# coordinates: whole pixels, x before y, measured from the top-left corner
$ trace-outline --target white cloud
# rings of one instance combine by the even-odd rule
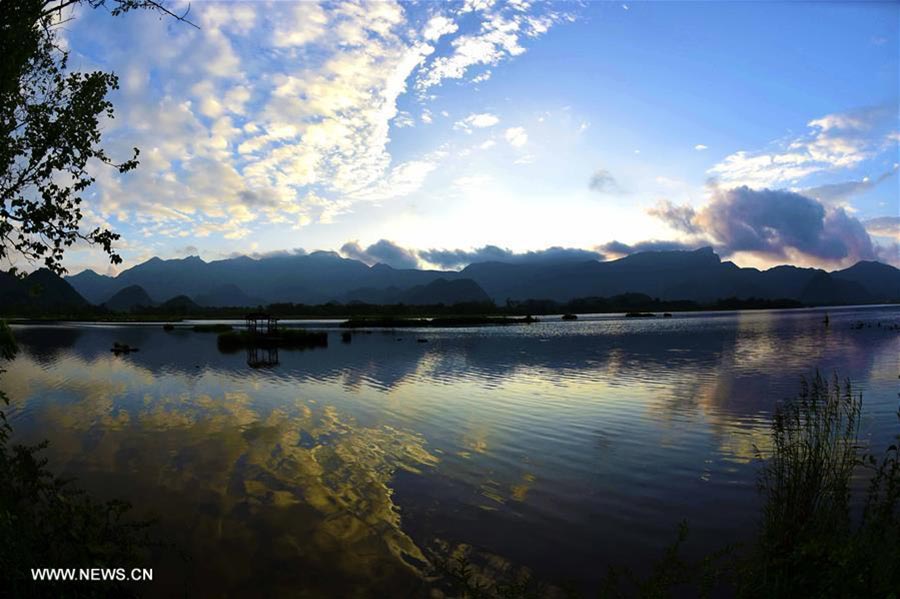
[[[703,144],[698,144],[694,146],[694,149],[698,151],[702,151],[708,149],[708,146],[707,146]]]
[[[470,133],[472,128],[487,128],[496,125],[500,120],[497,116],[490,113],[473,113],[454,124],[454,128],[464,130]]]
[[[892,238],[900,243],[900,217],[896,216],[887,216],[870,219],[862,222],[870,236],[871,235],[879,237]]]
[[[428,175],[437,167],[437,156],[432,159],[414,160],[403,163],[393,168],[387,176],[374,186],[358,190],[348,196],[354,200],[380,201],[405,196],[419,189]]]
[[[504,132],[504,136],[508,143],[514,147],[518,148],[524,146],[528,141],[527,131],[522,127],[512,127],[514,128],[509,128]]]
[[[540,5],[543,14],[525,14],[525,8],[532,8],[527,2],[516,3],[468,2],[460,9],[460,13],[482,12],[485,18],[476,32],[457,36],[451,41],[452,51],[449,55],[440,56],[431,61],[417,78],[417,87],[420,92],[424,92],[448,79],[462,79],[470,68],[481,65],[495,66],[505,59],[525,53],[525,48],[520,42],[523,36],[533,38],[544,34],[553,24],[574,19],[571,14],[554,10],[558,6],[548,3]]]
[[[275,23],[272,39],[274,47],[289,47],[302,46],[318,40],[326,34],[328,21],[328,16],[324,9],[316,2],[297,2],[292,4],[291,10],[288,15],[280,16]]]
[[[451,19],[442,15],[436,15],[429,20],[423,31],[423,38],[428,41],[432,42],[437,40],[445,35],[455,33],[458,29],[458,25]]]
[[[864,161],[896,145],[892,138],[897,133],[890,128],[896,124],[896,114],[888,105],[844,113],[838,113],[811,120],[806,134],[789,140],[776,143],[773,150],[758,152],[738,151],[728,156],[709,170],[710,174],[729,186],[747,185],[753,187],[794,186],[810,175],[855,167]]]
[[[143,237],[244,237],[271,223],[298,227],[317,222],[332,222],[362,202],[381,202],[415,193],[447,156],[439,141],[409,156],[393,155],[391,137],[400,128],[419,122],[430,125],[449,112],[428,106],[435,96],[421,93],[402,103],[409,83],[424,89],[464,74],[473,64],[493,65],[524,51],[523,39],[543,34],[550,25],[570,18],[549,5],[474,3],[466,6],[467,33],[460,34],[461,12],[439,6],[424,17],[399,3],[388,0],[374,3],[274,3],[263,10],[246,3],[197,3],[190,15],[202,28],[174,27],[169,22],[140,15],[119,20],[87,10],[67,26],[66,40],[75,42],[72,58],[85,68],[106,68],[122,74],[122,87],[114,99],[118,118],[105,124],[105,143],[112,157],[128,156],[133,145],[141,148],[141,167],[123,176],[110,169],[97,169],[91,206],[98,222],[127,224]],[[467,129],[494,127],[500,118],[486,112],[473,114],[459,122]],[[514,128],[505,136],[514,145],[528,141],[524,129]],[[484,68],[475,79],[483,82],[492,72]],[[104,39],[105,46],[96,48],[93,39]],[[440,57],[428,62],[441,44]],[[489,139],[480,145],[484,150],[495,142]]]

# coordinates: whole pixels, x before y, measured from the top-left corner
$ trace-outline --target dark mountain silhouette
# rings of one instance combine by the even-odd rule
[[[475,286],[484,291],[489,298],[501,304],[508,300],[546,299],[562,302],[585,297],[609,297],[636,292],[664,300],[688,300],[708,304],[722,298],[792,299],[814,304],[843,303],[865,303],[900,299],[900,269],[874,262],[861,262],[847,269],[829,273],[821,269],[781,266],[766,270],[744,268],[720,259],[710,247],[692,251],[660,251],[637,253],[614,261],[547,261],[487,262],[472,264],[459,272],[392,268],[382,264],[372,266],[328,252],[274,256],[260,259],[242,257],[206,262],[196,256],[172,261],[155,258],[111,278],[88,271],[67,279],[86,297],[97,297],[101,290],[107,291],[103,298],[129,285],[141,285],[156,302],[181,294],[220,306],[242,297],[250,305],[279,302],[318,304],[332,301],[378,303],[451,303],[458,297],[470,302],[481,296]]]
[[[70,284],[88,301],[93,304],[98,305],[110,298],[113,294],[122,289],[128,285],[115,278],[99,274],[92,270],[88,269],[73,276],[67,276],[66,281]]]
[[[102,304],[107,308],[113,311],[122,312],[129,312],[141,307],[151,307],[155,304],[145,290],[140,285],[132,285],[122,289],[114,294]]]
[[[6,309],[14,307],[27,305],[29,298],[28,290],[23,281],[15,276],[6,272],[0,272],[0,307]]]
[[[859,283],[838,278],[828,273],[819,271],[815,274],[804,287],[800,295],[800,301],[807,304],[816,304],[820,305],[858,303],[870,303],[874,301],[873,295],[869,292]]]
[[[387,287],[383,289],[375,288],[363,288],[350,291],[344,297],[344,303],[359,302],[371,304],[448,305],[463,303],[491,303],[491,299],[483,289],[471,279],[462,279],[448,280],[444,278],[438,278],[424,285],[418,285],[404,290],[396,286]]]
[[[76,312],[84,310],[90,307],[89,302],[83,297],[65,280],[47,269],[38,269],[22,279],[4,272],[0,278],[0,309],[7,311],[20,311],[24,313],[47,312]]]
[[[439,278],[425,285],[420,285],[410,288],[400,295],[400,303],[415,305],[431,305],[442,304],[449,305],[463,303],[479,303],[490,302],[491,298],[475,281],[468,279],[447,280],[443,278]]]
[[[832,276],[840,280],[851,281],[862,285],[873,297],[874,301],[883,302],[900,301],[900,270],[891,266],[872,261],[862,261],[849,268],[833,273]]]
[[[200,307],[189,297],[185,295],[179,295],[159,304],[158,308],[161,313],[170,314],[189,314],[198,311]]]
[[[234,284],[224,284],[194,297],[194,300],[198,305],[206,307],[232,307],[255,306],[268,303],[261,299],[253,297],[245,293],[241,288]]]

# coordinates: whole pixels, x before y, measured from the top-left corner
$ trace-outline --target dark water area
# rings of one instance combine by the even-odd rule
[[[187,591],[193,596],[428,596],[423,568],[431,552],[468,548],[473,556],[531,569],[538,578],[593,590],[609,564],[645,569],[675,537],[678,522],[686,518],[690,529],[687,553],[696,556],[752,536],[757,516],[756,452],[767,450],[769,421],[776,402],[796,394],[801,377],[819,370],[848,377],[864,397],[863,435],[875,448],[883,448],[896,432],[900,357],[900,315],[898,307],[830,308],[828,327],[822,310],[676,314],[672,319],[631,319],[607,314],[566,323],[554,316],[528,326],[354,332],[348,344],[334,322],[293,323],[329,332],[329,347],[303,351],[280,350],[275,367],[250,368],[246,352],[219,353],[214,335],[148,325],[30,325],[13,327],[22,351],[0,379],[12,402],[9,411],[16,441],[32,443],[49,438],[49,466],[100,496],[128,498],[139,514],[154,513],[165,536],[178,548],[155,565],[151,595]],[[109,351],[115,341],[138,347],[140,352],[117,356]]]

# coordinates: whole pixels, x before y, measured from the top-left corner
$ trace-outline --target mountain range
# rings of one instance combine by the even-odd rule
[[[156,257],[112,277],[87,270],[61,280],[43,269],[22,280],[4,274],[0,279],[0,308],[30,301],[29,284],[38,283],[56,288],[55,300],[43,300],[46,304],[103,305],[116,312],[168,304],[188,311],[192,305],[211,307],[266,305],[272,303],[322,304],[326,302],[419,305],[493,301],[501,305],[508,300],[546,299],[562,302],[588,297],[609,297],[627,293],[639,293],[664,300],[688,300],[704,304],[724,298],[790,299],[813,305],[891,302],[900,300],[900,269],[877,262],[860,262],[846,269],[829,272],[821,269],[780,266],[765,270],[741,267],[721,259],[710,247],[692,251],[660,251],[636,253],[614,261],[572,260],[509,263],[496,261],[471,264],[460,271],[397,269],[380,263],[373,266],[329,252],[275,256],[255,259],[244,256],[208,262],[198,257],[164,260]]]

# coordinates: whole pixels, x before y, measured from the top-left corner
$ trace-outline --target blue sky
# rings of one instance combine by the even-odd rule
[[[144,12],[114,18],[101,11],[80,10],[63,32],[75,68],[114,70],[122,85],[112,96],[118,117],[105,125],[107,145],[114,154],[138,145],[143,164],[124,177],[101,167],[88,197],[87,226],[104,223],[123,234],[120,250],[128,267],[155,255],[167,258],[198,254],[205,259],[288,251],[336,250],[368,262],[457,268],[498,248],[510,255],[556,247],[584,250],[609,259],[644,248],[711,246],[740,265],[789,263],[837,268],[865,258],[898,263],[900,204],[897,173],[900,5],[893,3],[544,3],[520,2],[412,3],[192,3],[189,17],[200,30]],[[68,257],[69,271],[109,269],[101,253],[81,246]]]

